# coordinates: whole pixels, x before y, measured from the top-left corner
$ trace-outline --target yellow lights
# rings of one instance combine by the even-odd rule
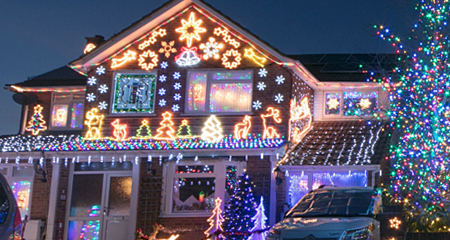
[[[214,29],[214,34],[217,36],[223,36],[223,40],[227,43],[235,47],[235,48],[239,48],[240,44],[239,42],[234,39],[230,38],[232,37],[228,35],[229,33],[230,32],[226,29],[223,29],[219,27]]]
[[[112,59],[111,68],[116,68],[121,66],[127,62],[134,60],[136,60],[136,57],[137,53],[133,51],[129,50],[123,54],[125,55],[121,58],[116,58]]]
[[[176,53],[178,51],[174,48],[173,47],[176,41],[171,41],[168,43],[164,41],[163,40],[161,44],[162,48],[159,49],[159,53],[164,53],[164,56],[167,58],[169,58],[172,53]]]
[[[64,109],[57,109],[56,112],[56,121],[62,122],[63,121],[64,121],[67,114],[66,110]]]
[[[27,131],[31,131],[32,133],[32,135],[38,135],[40,131],[44,131],[48,128],[45,125],[46,121],[44,120],[43,119],[42,113],[43,107],[40,105],[36,105],[34,108],[34,112],[32,116],[30,121],[27,123],[29,124],[25,130]]]
[[[171,235],[168,240],[176,240],[179,236],[179,234],[175,235]]]
[[[128,128],[127,124],[121,124],[119,119],[117,119],[112,122],[111,123],[114,129],[113,131],[114,141],[123,141],[127,139],[128,132],[127,129]]]
[[[328,100],[327,104],[330,110],[331,109],[337,109],[338,105],[339,107],[339,102],[337,98],[332,98]]]
[[[269,138],[270,139],[275,138],[279,138],[280,136],[277,132],[277,130],[272,126],[268,126],[267,121],[267,119],[274,119],[272,120],[276,123],[281,123],[280,113],[279,110],[272,107],[270,107],[267,109],[268,113],[266,114],[261,114],[261,117],[263,122],[264,130],[263,135],[263,139]]]
[[[202,22],[202,20],[195,20],[195,16],[193,12],[190,15],[189,20],[187,21],[183,19],[181,20],[182,26],[182,27],[176,29],[175,31],[182,34],[179,40],[183,40],[186,39],[187,43],[187,47],[191,47],[193,39],[195,39],[199,41],[201,40],[199,33],[203,33],[207,31],[206,30],[205,28],[199,27]]]
[[[92,43],[88,43],[85,48],[83,52],[85,54],[90,52],[97,47],[96,46],[96,45]]]
[[[85,140],[93,140],[99,139],[103,138],[101,132],[103,123],[104,115],[98,114],[99,110],[96,108],[92,109],[86,113],[86,117],[85,124],[88,128],[85,136]]]
[[[169,112],[167,111],[162,114],[163,119],[160,123],[161,128],[160,126],[157,130],[158,134],[152,139],[161,140],[173,140],[177,137],[175,135],[175,131],[173,128],[174,124],[172,121],[172,114]]]
[[[402,222],[396,217],[393,218],[389,220],[390,226],[390,228],[396,229],[398,230]]]
[[[211,115],[205,123],[204,127],[202,131],[201,139],[205,141],[212,142],[219,142],[223,137],[222,129],[221,124],[218,120],[215,115]]]
[[[246,114],[242,123],[240,123],[236,124],[234,128],[234,138],[239,139],[245,139],[248,137],[249,131],[251,127],[251,116],[247,115]]]
[[[244,57],[246,57],[250,59],[254,62],[261,67],[264,67],[264,63],[265,63],[267,59],[264,57],[260,57],[258,56],[254,53],[253,49],[249,48],[247,49],[245,49]]]
[[[290,112],[289,129],[293,128],[292,133],[290,129],[291,136],[290,140],[294,143],[299,143],[301,140],[311,128],[312,120],[312,114],[309,105],[309,101],[308,97],[303,97],[301,101],[299,106],[295,98],[291,100]],[[308,119],[306,124],[302,121],[299,125],[298,122],[303,119]]]
[[[213,37],[208,38],[208,42],[206,44],[202,43],[199,48],[204,51],[203,58],[204,60],[208,60],[210,58],[218,59],[220,58],[219,49],[220,51],[223,47],[223,44],[221,43],[217,43]]]
[[[222,60],[221,58],[223,66],[229,69],[237,68],[239,66],[242,59],[241,56],[241,54],[236,50],[231,49],[231,50],[226,51],[223,55]]]
[[[371,103],[369,99],[361,99],[360,103],[359,104],[362,110],[363,109],[368,109],[372,103]]]
[[[162,37],[166,35],[167,34],[165,29],[160,28],[158,31],[156,31],[152,32],[152,33],[148,40],[143,42],[143,43],[138,46],[138,47],[140,50],[144,50],[147,47],[153,44],[157,41],[156,37],[158,36]]]
[[[144,52],[139,56],[139,64],[137,65],[141,66],[142,69],[147,70],[147,71],[152,69],[157,66],[158,62],[158,55],[154,52],[149,50]]]

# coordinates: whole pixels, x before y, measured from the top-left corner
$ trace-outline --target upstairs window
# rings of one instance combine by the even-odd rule
[[[156,81],[156,74],[123,74],[117,73],[114,80],[114,84],[115,88],[113,98],[112,113],[154,113],[154,104]]]
[[[83,127],[84,107],[84,101],[85,97],[84,93],[54,93],[53,95],[51,117],[51,127],[53,130],[58,129],[80,129]]]
[[[247,113],[251,112],[252,90],[252,70],[246,70],[244,71],[203,71],[189,72],[188,76],[188,80],[186,112],[189,113]]]
[[[371,116],[377,111],[378,105],[378,91],[344,91],[342,92],[326,92],[324,98],[325,98],[324,107],[324,113],[326,117],[337,116]]]

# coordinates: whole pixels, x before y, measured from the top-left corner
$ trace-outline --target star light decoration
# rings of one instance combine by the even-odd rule
[[[165,82],[167,80],[167,76],[165,75],[160,75],[159,78],[160,83],[161,82]]]
[[[174,89],[179,90],[180,90],[182,86],[181,83],[178,82],[174,84]]]
[[[177,93],[174,95],[174,100],[177,101],[181,100],[181,94]]]
[[[258,73],[261,78],[264,77],[266,77],[268,73],[266,69],[265,68],[261,68],[263,69],[260,69]]]
[[[266,86],[264,82],[258,82],[257,87],[259,91],[261,91],[265,90]]]
[[[391,228],[395,229],[399,229],[400,226],[402,222],[396,217],[395,217],[391,219],[389,219],[390,227]]]
[[[284,83],[285,79],[284,76],[280,75],[276,77],[275,82],[277,82],[278,86],[279,85],[283,83]]]
[[[283,100],[283,94],[282,96],[279,92],[277,95],[276,94],[274,98],[275,100],[279,105]]]
[[[101,66],[96,69],[96,73],[99,75],[105,74],[105,70],[107,70],[102,66]]]
[[[331,109],[337,109],[338,105],[339,107],[339,102],[336,98],[332,98],[328,100],[327,104],[330,110]]]
[[[160,107],[164,107],[166,104],[166,100],[162,99],[159,100],[159,105]]]
[[[99,107],[97,107],[101,110],[106,110],[108,105],[109,104],[105,101],[99,103]]]
[[[369,99],[364,98],[363,100],[362,98],[359,104],[362,110],[363,109],[368,109],[372,103],[371,103]]]
[[[256,111],[257,110],[262,108],[262,103],[258,100],[256,101],[254,101],[253,103],[253,107]]]
[[[95,85],[97,81],[96,77],[93,76],[89,78],[88,79],[87,83],[91,86]]]
[[[95,101],[96,97],[94,93],[88,93],[86,97],[86,98],[88,102],[92,102]]]
[[[225,68],[232,69],[236,68],[242,63],[240,63],[242,59],[241,57],[241,53],[240,53],[236,50],[231,49],[231,50],[226,51],[223,55],[222,59],[222,63]]]
[[[180,72],[174,72],[173,74],[173,78],[177,80],[180,79],[181,75]]]
[[[106,93],[108,90],[109,89],[106,84],[102,84],[104,85],[100,85],[98,89],[98,91],[102,94]]]
[[[206,29],[201,27],[200,26],[202,22],[202,20],[195,20],[195,15],[192,11],[188,20],[189,21],[187,21],[183,19],[181,21],[182,27],[175,29],[175,31],[182,34],[178,40],[182,40],[186,39],[187,45],[187,47],[191,47],[194,39],[200,41],[201,39],[199,34],[202,33],[206,32]]]
[[[153,68],[157,66],[159,60],[158,59],[158,55],[154,52],[150,50],[146,51],[144,51],[139,57],[139,63],[138,65],[143,69],[149,71],[147,70],[152,70]]]
[[[164,88],[160,88],[158,92],[160,96],[161,95],[162,96],[166,94],[166,89]]]
[[[178,104],[174,104],[172,107],[172,110],[175,112],[179,111],[180,108]]]

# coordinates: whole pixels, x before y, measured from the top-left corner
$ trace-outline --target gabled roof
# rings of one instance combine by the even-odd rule
[[[7,84],[4,86],[9,87],[15,86],[18,87],[46,87],[69,86],[86,86],[86,77],[79,74],[67,66],[64,66],[59,68],[45,73],[34,77],[32,77],[25,81],[19,83],[13,84]]]
[[[361,165],[380,164],[382,159],[386,156],[389,148],[390,138],[380,122],[373,123],[369,125],[367,121],[347,121],[345,122],[315,122],[307,135],[297,144],[291,148],[280,162],[281,165],[286,166],[313,165],[337,166],[338,165]]]

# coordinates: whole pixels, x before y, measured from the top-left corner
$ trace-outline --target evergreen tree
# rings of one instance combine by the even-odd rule
[[[261,198],[259,206],[257,207],[255,216],[252,219],[254,226],[250,231],[251,232],[255,232],[250,236],[249,240],[265,240],[267,235],[267,231],[261,232],[256,232],[266,230],[267,226],[266,227],[266,222],[267,218],[265,214],[264,201],[263,197],[261,195]]]
[[[239,177],[237,184],[232,196],[230,197],[230,201],[226,208],[225,213],[225,220],[224,224],[225,232],[227,232],[227,235],[226,239],[235,240],[241,240],[248,239],[250,235],[248,233],[254,226],[252,219],[256,212],[255,210],[257,205],[256,204],[253,192],[253,185],[251,181],[247,172],[244,172],[241,177]]]

